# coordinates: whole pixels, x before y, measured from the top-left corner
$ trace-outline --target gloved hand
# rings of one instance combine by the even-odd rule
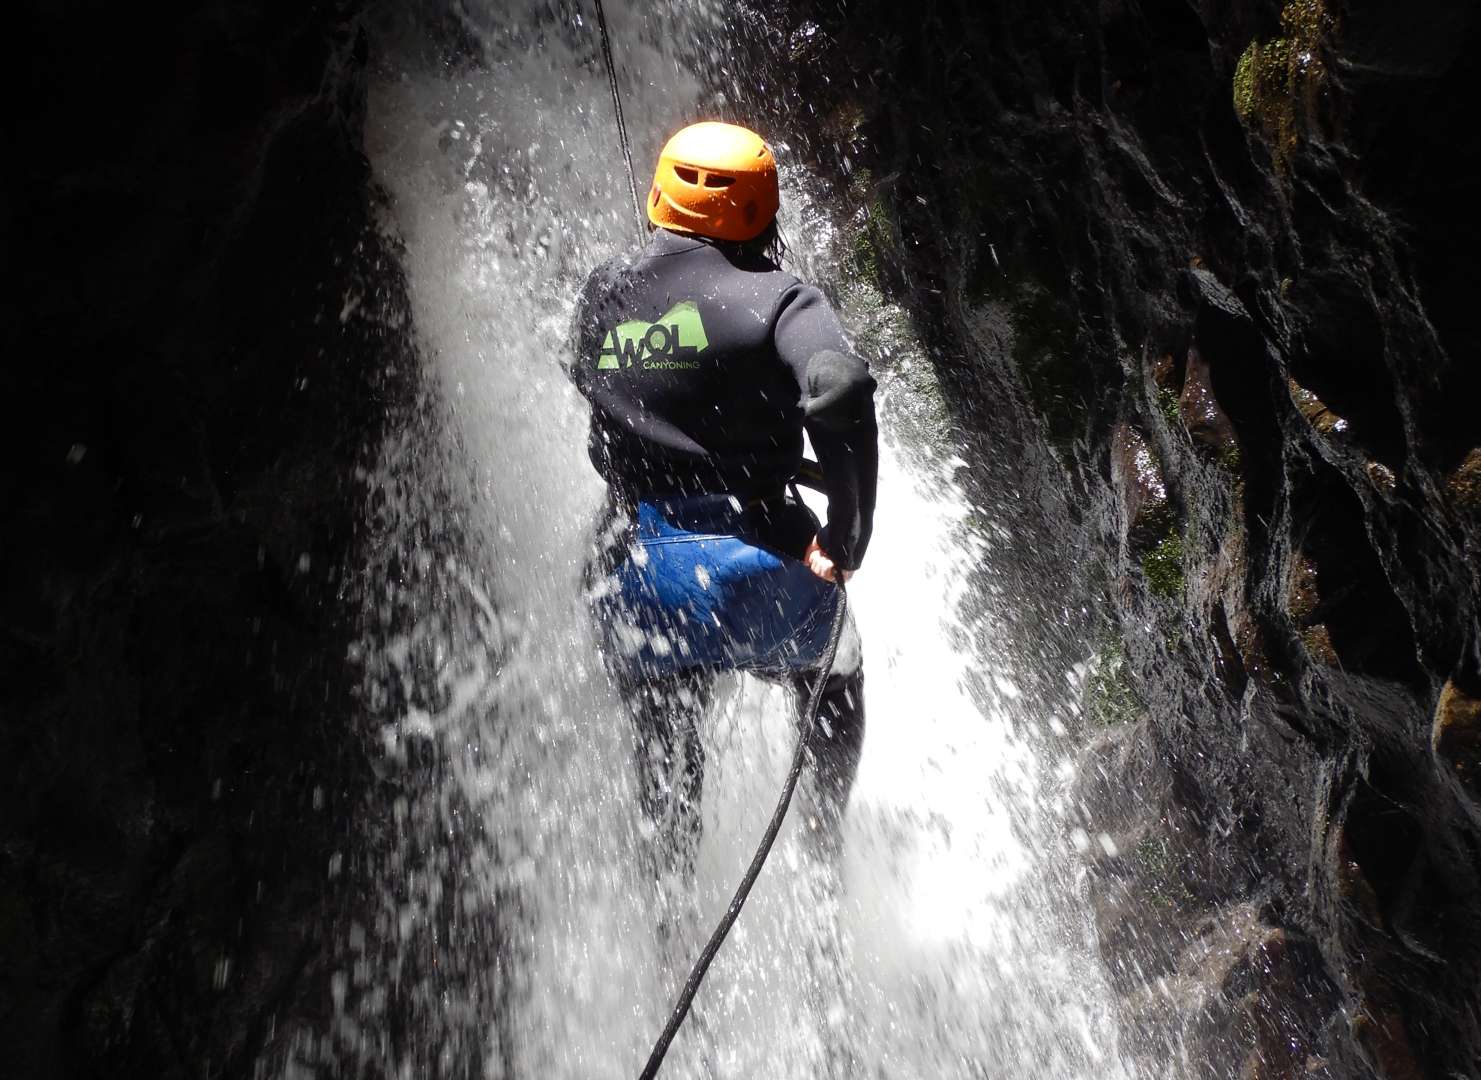
[[[834,562],[822,549],[818,537],[814,536],[810,542],[804,554],[804,560],[809,569],[818,577],[831,583],[837,580],[836,576],[838,572]],[[852,577],[853,571],[845,570],[841,572],[845,583]]]

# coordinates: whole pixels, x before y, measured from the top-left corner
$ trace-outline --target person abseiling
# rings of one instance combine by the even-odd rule
[[[682,129],[663,148],[647,203],[653,236],[641,255],[609,261],[591,273],[577,306],[572,379],[591,407],[589,455],[610,492],[609,509],[590,583],[604,650],[634,717],[642,808],[655,827],[657,872],[689,872],[699,836],[703,755],[697,731],[719,671],[740,670],[793,684],[804,704],[825,652],[839,591],[827,583],[858,568],[868,547],[874,511],[878,453],[872,379],[821,291],[779,268],[777,168],[762,137],[743,127],[706,121]],[[861,652],[850,624],[827,682],[811,752],[818,797],[814,825],[831,852],[858,763],[864,728]],[[803,465],[803,430],[816,453],[828,507],[824,525],[787,489]]]

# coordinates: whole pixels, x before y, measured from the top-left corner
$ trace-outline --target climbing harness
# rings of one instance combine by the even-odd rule
[[[594,0],[601,42],[615,114],[618,135],[625,163],[639,241],[643,242],[646,233],[641,201],[639,197],[632,157],[630,140],[626,126],[619,85],[607,22],[604,9],[603,0]]]
[[[769,823],[753,858],[728,907],[696,961],[679,995],[668,1021],[640,1075],[640,1080],[654,1080],[671,1043],[687,1015],[709,967],[737,918],[771,850],[789,807],[821,709],[822,695],[835,660],[846,618],[847,597],[840,573],[837,583],[837,601],[826,650],[805,711],[805,721],[799,734],[790,768]]]

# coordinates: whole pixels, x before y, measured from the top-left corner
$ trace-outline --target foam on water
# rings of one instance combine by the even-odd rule
[[[792,707],[781,690],[747,679],[725,680],[704,734],[709,757],[697,878],[676,903],[691,912],[680,941],[661,948],[656,924],[677,901],[638,871],[639,831],[628,721],[597,660],[580,584],[601,487],[585,458],[585,407],[560,370],[574,297],[590,266],[632,242],[632,221],[591,25],[546,26],[535,3],[517,17],[467,27],[485,43],[483,67],[458,73],[421,64],[393,46],[372,92],[368,144],[377,179],[391,197],[387,226],[402,243],[417,333],[443,407],[413,438],[437,440],[437,466],[457,476],[463,555],[448,562],[448,598],[472,632],[448,633],[452,618],[431,601],[414,628],[367,642],[394,679],[413,643],[430,634],[444,692],[435,709],[373,693],[391,760],[415,742],[432,747],[444,766],[426,773],[421,794],[399,810],[401,849],[418,847],[417,870],[390,858],[380,930],[394,961],[355,976],[360,1001],[376,1001],[376,979],[406,978],[403,957],[415,951],[427,970],[426,1035],[447,1072],[476,1048],[485,1075],[586,1078],[636,1075],[691,959],[748,862],[792,752]],[[920,434],[920,388],[929,371],[907,339],[879,366],[884,440],[876,539],[850,594],[865,648],[868,733],[839,873],[824,870],[810,852],[810,794],[803,790],[762,878],[671,1053],[665,1075],[731,1077],[1098,1077],[1122,1074],[1098,970],[1087,957],[1083,916],[1049,909],[1072,904],[1061,825],[1043,795],[1054,780],[1010,720],[1034,709],[1015,690],[1010,657],[973,652],[974,628],[960,624],[965,574],[986,543],[952,474],[960,463]],[[669,3],[642,11],[611,4],[638,161],[649,162],[666,134],[692,117],[701,91],[685,49],[717,18],[702,4]],[[851,331],[867,319],[903,322],[875,294],[842,278],[827,206],[813,203],[811,177],[788,166],[786,224],[807,276],[840,284]],[[469,966],[463,939],[435,915],[446,892],[456,892],[460,918],[495,928],[498,954],[457,982],[434,973]],[[370,1046],[377,1013],[340,1002],[339,1045]],[[413,533],[429,504],[409,497],[399,527]],[[413,1071],[421,1055],[381,1049],[395,1071]],[[385,470],[397,474],[398,450],[389,448]]]

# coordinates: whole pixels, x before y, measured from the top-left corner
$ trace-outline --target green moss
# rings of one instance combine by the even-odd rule
[[[894,218],[871,172],[861,168],[854,174],[851,185],[851,194],[854,204],[862,209],[849,240],[849,268],[852,273],[877,287],[882,287],[881,271],[886,268],[890,252],[895,248],[894,237],[898,234]]]
[[[1276,163],[1282,166],[1295,148],[1303,116],[1310,114],[1327,77],[1321,53],[1321,41],[1336,25],[1326,7],[1326,0],[1288,0],[1280,15],[1282,35],[1267,41],[1252,40],[1236,64],[1232,89],[1235,112],[1248,124],[1259,127],[1271,144]]]
[[[866,227],[858,229],[853,238],[851,253],[851,271],[872,283],[877,283],[879,278],[879,267],[878,254],[871,231]]]
[[[1169,388],[1165,387],[1157,389],[1157,404],[1169,428],[1176,430],[1182,426],[1179,394]]]
[[[1157,906],[1165,909],[1180,908],[1194,902],[1194,897],[1187,884],[1181,867],[1170,842],[1164,838],[1148,836],[1137,842],[1132,853],[1132,861],[1143,886],[1145,896]]]
[[[1278,127],[1288,104],[1285,100],[1288,87],[1289,64],[1291,53],[1291,42],[1283,37],[1266,42],[1252,41],[1241,56],[1234,77],[1234,102],[1237,113],[1248,123],[1264,123],[1271,120]]]
[[[1183,564],[1183,536],[1175,527],[1142,557],[1142,566],[1149,587],[1155,595],[1169,599],[1176,599],[1182,595],[1185,582]]]
[[[878,287],[883,287],[881,273],[895,233],[895,227],[889,211],[882,199],[876,196],[866,207],[864,221],[853,237],[852,254],[855,271]]]
[[[1237,443],[1231,443],[1218,450],[1215,456],[1215,462],[1220,469],[1234,476],[1239,476],[1242,460],[1241,451]]]
[[[1318,623],[1300,630],[1299,637],[1308,654],[1316,661],[1325,665],[1335,667],[1341,664],[1332,642],[1329,629],[1325,624]]]
[[[1444,489],[1453,506],[1464,513],[1481,516],[1481,446],[1470,451],[1446,479]]]
[[[1281,12],[1280,19],[1282,26],[1294,41],[1305,47],[1314,47],[1332,19],[1326,9],[1325,0],[1288,0]]]
[[[1106,727],[1121,726],[1135,722],[1143,712],[1143,705],[1130,684],[1123,647],[1120,639],[1108,635],[1102,642],[1092,660],[1084,691],[1084,707],[1086,716],[1091,723]]]
[[[1233,81],[1233,102],[1237,115],[1247,122],[1251,121],[1256,115],[1257,99],[1255,92],[1255,80],[1259,55],[1259,43],[1252,40],[1243,53],[1237,63]]]

